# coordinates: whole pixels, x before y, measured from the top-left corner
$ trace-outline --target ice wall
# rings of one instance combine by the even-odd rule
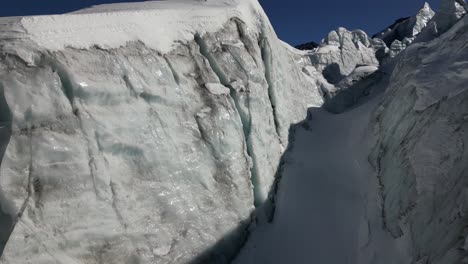
[[[206,257],[211,261],[228,262],[242,242],[254,207],[265,203],[271,189],[283,150],[287,147],[289,126],[304,119],[308,107],[321,105],[322,99],[317,89],[296,65],[295,57],[277,38],[266,17],[256,1],[241,1],[249,4],[217,5],[198,10],[184,7],[183,1],[176,1],[176,9],[171,7],[165,17],[175,14],[180,23],[160,25],[177,32],[158,43],[160,29],[156,23],[155,36],[146,37],[148,26],[140,33],[138,14],[158,18],[166,9],[139,11],[108,10],[61,16],[3,19],[0,28],[0,85],[4,100],[0,100],[3,121],[10,127],[11,132],[2,143],[6,150],[1,163],[0,184],[2,208],[15,222],[0,263],[186,263],[207,252],[213,252]],[[197,17],[197,12],[222,24],[203,30],[206,20],[200,25],[190,25]],[[117,35],[108,25],[118,17],[120,25],[128,16],[132,30],[118,26]],[[73,32],[83,32],[89,26],[91,38],[74,41]],[[52,25],[48,32],[38,25],[47,25],[48,20]],[[113,34],[100,36],[99,31]],[[96,29],[91,27],[95,18]]]
[[[468,243],[466,226],[468,217],[468,151],[467,147],[468,141],[468,50],[465,43],[468,38],[468,17],[465,17],[439,38],[427,43],[413,44],[398,57],[398,62],[390,80],[390,85],[375,115],[375,125],[378,141],[371,158],[377,170],[383,199],[382,214],[385,228],[394,238],[407,237],[411,242],[409,249],[413,258],[412,263],[432,263],[436,264],[465,263],[468,259]]]

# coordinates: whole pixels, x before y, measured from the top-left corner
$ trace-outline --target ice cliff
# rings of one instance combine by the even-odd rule
[[[182,263],[193,261],[216,245],[224,254],[203,256],[210,261],[225,261],[235,253],[243,239],[255,205],[260,206],[266,201],[275,177],[281,155],[288,144],[289,125],[305,118],[307,107],[320,106],[322,98],[295,63],[289,50],[277,38],[267,18],[256,1],[203,2],[187,1],[172,1],[100,6],[72,14],[17,18],[2,18],[0,22],[0,64],[2,157],[0,185],[2,211],[11,218],[12,229],[0,263]]]

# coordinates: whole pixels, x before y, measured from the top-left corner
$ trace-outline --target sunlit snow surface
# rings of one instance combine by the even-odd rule
[[[106,48],[114,48],[123,46],[130,41],[140,41],[151,48],[167,54],[177,42],[185,42],[192,39],[195,33],[213,32],[219,30],[231,17],[238,17],[255,31],[262,21],[258,13],[259,5],[256,1],[246,0],[218,1],[203,1],[177,0],[175,1],[150,1],[138,3],[111,4],[93,7],[65,15],[35,16],[19,18],[18,23],[27,34],[26,38],[30,39],[41,46],[49,50],[60,50],[66,47],[80,48],[85,49],[95,45]]]

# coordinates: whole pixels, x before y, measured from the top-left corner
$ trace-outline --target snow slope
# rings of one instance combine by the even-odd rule
[[[351,263],[407,263],[408,256],[404,249],[405,239],[394,241],[388,233],[383,232],[378,203],[377,183],[374,172],[368,161],[368,154],[371,147],[372,128],[368,127],[372,110],[378,103],[381,96],[375,92],[384,88],[387,82],[383,81],[380,88],[375,87],[373,98],[345,113],[337,115],[328,112],[321,108],[310,108],[309,118],[303,122],[294,126],[294,139],[289,150],[286,154],[281,183],[277,197],[277,208],[273,223],[259,225],[234,263],[327,263],[332,264]]]

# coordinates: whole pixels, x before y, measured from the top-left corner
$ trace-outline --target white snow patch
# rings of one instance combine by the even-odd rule
[[[205,86],[208,90],[211,93],[215,95],[228,95],[230,92],[229,88],[226,87],[219,83],[206,83]]]
[[[339,46],[332,45],[328,45],[326,46],[322,46],[317,49],[316,53],[320,53],[323,54],[323,53],[338,52],[339,50]]]

